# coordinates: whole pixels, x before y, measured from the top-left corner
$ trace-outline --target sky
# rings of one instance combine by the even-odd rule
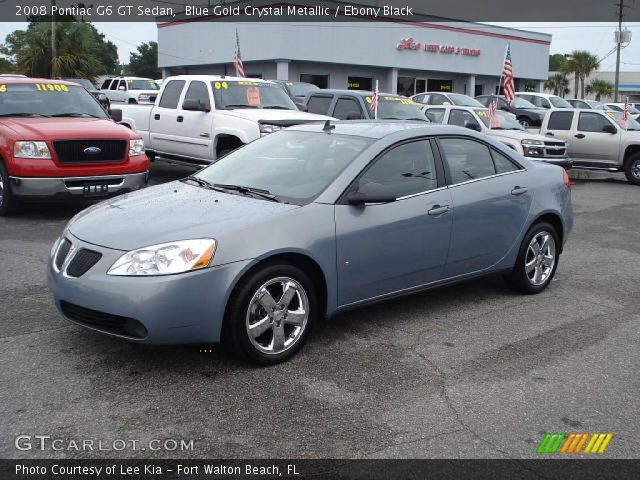
[[[549,53],[569,53],[576,49],[587,50],[596,55],[600,60],[614,48],[614,32],[617,26],[614,22],[590,23],[512,23],[494,23],[500,25],[551,34],[553,37]],[[98,22],[93,23],[99,31],[105,34],[108,39],[117,45],[121,64],[128,63],[130,54],[141,43],[151,41],[157,41],[157,29],[155,23],[149,22],[126,23],[122,22]],[[623,24],[632,31],[632,40],[628,47],[622,50],[621,71],[640,71],[640,49],[635,45],[640,45],[640,23]],[[26,29],[26,23],[17,23],[1,22],[0,27],[0,44],[5,39],[6,35],[17,29]],[[602,60],[600,71],[615,71],[615,53]]]

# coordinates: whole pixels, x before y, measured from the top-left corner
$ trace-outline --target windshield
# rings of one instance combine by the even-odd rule
[[[303,205],[313,200],[341,173],[346,166],[370,144],[372,140],[364,137],[338,135],[334,133],[293,131],[283,130],[261,138],[229,154],[214,164],[198,172],[195,176],[211,184],[241,186],[268,192],[276,197],[280,201]]]
[[[565,100],[560,97],[554,96],[549,97],[549,99],[552,105],[558,108],[573,108],[572,105]]]
[[[631,131],[640,131],[640,124],[636,120],[629,116],[627,119],[626,126],[622,119],[623,113],[615,111],[608,111],[604,112],[620,126],[626,130]]]
[[[140,80],[128,79],[127,82],[128,90],[159,90],[159,88],[155,81],[150,79]]]
[[[377,119],[416,120],[428,122],[427,118],[413,100],[407,98],[384,95],[380,95],[377,111]],[[374,117],[374,113],[372,109],[372,97],[368,95],[364,98],[372,119]]]
[[[524,130],[524,129],[513,116],[503,111],[497,110],[496,113],[494,122],[497,120],[498,125],[493,127],[493,129],[502,130]],[[481,109],[474,109],[477,115],[482,121],[486,127],[491,128],[488,113],[488,109],[485,108]]]
[[[453,93],[448,94],[448,96],[451,101],[456,105],[461,106],[479,107],[484,106],[480,102],[466,95]]]
[[[515,96],[511,103],[511,106],[515,108],[539,109],[542,107],[536,107],[535,105],[528,101],[522,98],[516,97]]]
[[[283,91],[281,87],[274,83],[258,82],[249,80],[233,81],[211,81],[216,109],[223,109],[250,108],[270,109],[297,110],[296,106],[287,94]]]
[[[96,90],[96,88],[88,79],[72,78],[67,78],[66,81],[77,83],[87,90]]]
[[[13,84],[4,84],[0,83],[0,116],[81,116],[101,118],[107,118],[107,115],[91,94],[82,87],[63,85],[53,83]]]
[[[320,89],[316,85],[307,83],[299,82],[287,82],[286,84],[291,94],[292,95],[298,97],[306,97],[307,94],[311,92]]]

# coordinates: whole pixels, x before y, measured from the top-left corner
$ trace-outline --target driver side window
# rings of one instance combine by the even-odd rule
[[[609,121],[603,116],[597,113],[583,112],[579,115],[578,125],[578,131],[588,132],[592,132],[603,133],[603,128],[607,125],[611,125]]]
[[[438,187],[435,161],[430,142],[425,139],[397,146],[388,151],[378,158],[375,162],[363,175],[359,180],[359,186],[371,182],[384,185],[392,190],[398,198],[428,191]]]
[[[481,127],[472,114],[466,110],[452,109],[450,112],[449,118],[447,123],[450,125],[454,125],[463,127],[470,126],[476,126],[477,128]]]

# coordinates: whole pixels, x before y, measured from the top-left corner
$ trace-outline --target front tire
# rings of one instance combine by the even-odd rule
[[[526,129],[531,127],[531,123],[528,118],[524,117],[521,117],[521,118],[517,120],[519,121],[520,125]]]
[[[640,153],[636,153],[628,158],[628,159],[625,163],[625,167],[624,169],[627,180],[631,183],[635,185],[640,185]]]
[[[558,265],[560,245],[557,232],[553,226],[545,222],[541,222],[532,226],[525,236],[520,248],[514,269],[505,279],[508,286],[516,291],[527,294],[536,294],[541,292],[549,285],[553,278]]]
[[[0,161],[0,216],[8,216],[16,211],[18,202],[12,192],[8,173],[4,164]]]
[[[305,272],[290,264],[273,264],[263,268],[243,281],[231,297],[225,320],[225,340],[235,352],[259,365],[272,365],[285,361],[296,353],[305,342],[311,327],[319,313],[319,304],[315,286]]]

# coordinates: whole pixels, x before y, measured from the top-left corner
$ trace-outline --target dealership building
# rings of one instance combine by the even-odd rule
[[[398,20],[341,22],[213,22],[198,18],[173,22],[158,22],[159,65],[165,77],[173,71],[192,74],[219,74],[234,75],[233,58],[237,30],[246,75],[250,77],[309,82],[324,88],[347,88],[371,90],[377,80],[381,91],[406,95],[427,91],[457,92],[472,95],[495,93],[499,82],[507,44],[510,48],[517,90],[523,90],[525,81],[534,81],[535,89],[541,92],[548,75],[548,59],[551,35],[477,23],[455,22],[440,23],[412,22]]]

